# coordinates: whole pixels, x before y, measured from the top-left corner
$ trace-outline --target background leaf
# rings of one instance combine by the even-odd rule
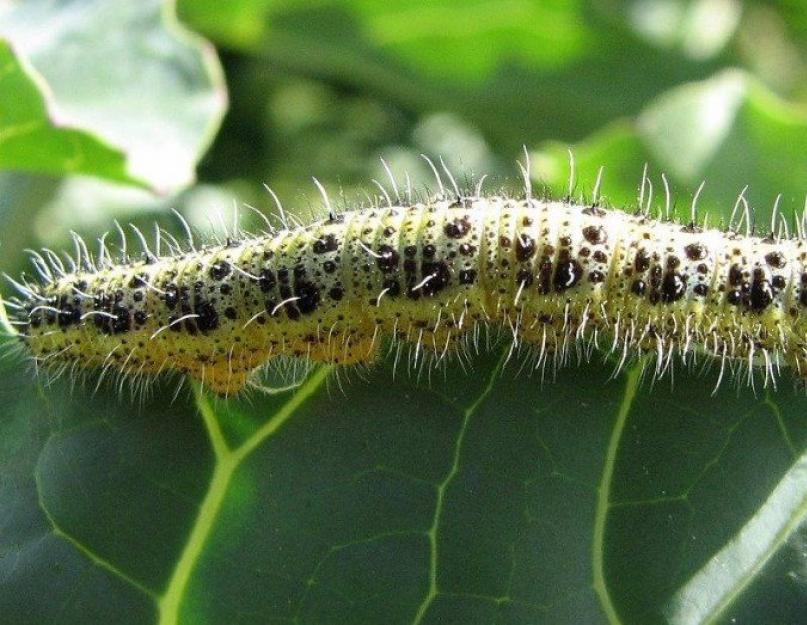
[[[37,88],[33,72],[22,65],[7,42],[0,40],[0,149],[0,166],[6,168],[44,172],[53,174],[78,173],[99,175],[109,179],[132,184],[141,184],[126,172],[124,155],[85,132],[75,129],[60,127],[51,118],[44,98]]]
[[[488,137],[499,151],[512,152],[546,134],[579,138],[614,116],[636,110],[657,90],[689,78],[707,75],[710,66],[680,58],[674,63],[623,25],[606,22],[607,18],[582,2],[459,2],[451,0],[430,3],[427,11],[419,2],[383,4],[368,2],[327,3],[311,2],[293,3],[244,0],[237,9],[253,16],[249,22],[265,25],[245,28],[240,21],[217,20],[218,9],[208,2],[180,4],[180,14],[209,35],[256,51],[261,61],[293,73],[320,77],[377,95],[415,114],[444,109],[456,111]],[[632,89],[622,88],[629,81]]]
[[[804,207],[804,193],[800,188],[807,161],[797,147],[807,141],[807,110],[782,101],[749,75],[730,68],[704,81],[689,83],[660,95],[633,119],[620,120],[574,147],[578,192],[593,187],[600,167],[604,165],[605,195],[615,205],[636,205],[643,164],[652,163],[650,171],[656,195],[665,194],[660,174],[666,172],[674,193],[675,208],[681,219],[689,219],[692,198],[700,182],[707,182],[698,201],[701,213],[708,212],[713,216],[713,224],[728,218],[736,198],[743,187],[748,186],[746,195],[754,209],[757,226],[767,232],[772,207],[781,192],[780,206],[790,215]],[[534,154],[534,175],[557,193],[566,192],[568,181],[568,144],[548,142]]]
[[[138,2],[72,0],[58,3],[36,0],[0,8],[0,38],[8,39],[40,75],[48,101],[49,117],[59,126],[79,127],[126,154],[126,175],[122,173],[121,155],[108,148],[102,153],[82,132],[60,141],[85,142],[68,151],[69,143],[52,154],[48,144],[34,136],[17,145],[17,154],[6,154],[2,166],[51,173],[87,173],[118,181],[139,180],[161,193],[174,191],[193,181],[193,170],[201,152],[205,150],[221,120],[227,102],[216,54],[209,46],[177,25],[172,4],[157,0]],[[33,110],[14,89],[5,95],[9,100],[2,112],[5,116],[31,115]],[[58,160],[60,150],[67,155]]]
[[[783,370],[777,389],[725,384],[713,395],[717,371],[680,367],[655,385],[635,367],[610,380],[614,364],[603,356],[556,373],[520,370],[521,360],[503,363],[504,341],[424,377],[386,361],[368,371],[281,371],[271,385],[295,376],[299,389],[222,402],[164,378],[142,398],[94,381],[45,385],[22,366],[25,357],[7,340],[0,375],[0,612],[9,623],[219,623],[594,624],[711,623],[797,624],[807,620],[804,518],[807,501],[807,402]],[[419,153],[442,154],[455,171],[493,174],[488,189],[519,189],[513,164],[528,144],[535,187],[545,184],[556,196],[567,193],[569,146],[576,157],[576,195],[588,198],[603,165],[602,195],[613,205],[635,208],[644,163],[654,190],[653,210],[664,210],[663,172],[670,182],[676,215],[687,220],[694,190],[707,179],[697,207],[715,223],[726,220],[743,186],[764,232],[777,193],[788,216],[802,206],[807,168],[804,9],[800,4],[719,0],[432,3],[196,1],[179,4],[181,18],[220,45],[232,110],[199,168],[200,183],[163,197],[99,180],[0,173],[0,265],[14,273],[27,246],[66,246],[70,227],[93,239],[115,218],[180,231],[168,208],[177,207],[201,231],[231,209],[233,198],[268,209],[263,182],[279,190],[287,211],[308,219],[322,208],[309,176],[316,175],[345,207],[364,201],[369,179],[386,179],[379,155],[423,185],[431,176]],[[159,15],[170,3],[37,3],[15,7],[29,22],[19,33],[36,33],[14,61],[34,66],[85,121],[76,128],[102,149],[107,141],[128,156],[149,146],[158,164],[162,137],[182,137],[183,156],[164,172],[173,191],[187,181],[222,100],[200,76],[199,44],[181,44]],[[76,69],[69,44],[76,28],[77,51],[96,46],[102,59]],[[9,110],[24,120],[44,109],[18,99]],[[131,67],[145,57],[154,83],[134,80]],[[42,159],[49,144],[43,139],[30,153]],[[255,226],[250,211],[241,212],[244,227]],[[36,42],[49,52],[37,66]],[[95,121],[116,120],[113,134]]]

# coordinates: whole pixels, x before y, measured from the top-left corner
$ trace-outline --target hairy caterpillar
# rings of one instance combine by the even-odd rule
[[[446,194],[436,169],[441,195],[421,202],[394,202],[385,194],[388,204],[336,214],[306,226],[290,227],[198,249],[181,249],[174,239],[167,256],[160,253],[159,235],[155,254],[142,236],[142,259],[115,263],[103,242],[96,260],[81,240],[67,267],[50,249],[32,255],[41,283],[11,281],[21,295],[9,301],[11,324],[38,364],[57,371],[93,367],[135,377],[170,369],[185,373],[224,396],[243,390],[254,371],[275,356],[288,355],[341,364],[373,361],[383,337],[414,345],[414,358],[427,352],[442,357],[484,326],[501,326],[511,333],[515,344],[534,347],[534,366],[561,365],[576,348],[601,346],[616,353],[619,366],[645,352],[656,354],[656,373],[661,375],[675,358],[701,351],[720,364],[719,382],[727,368],[763,366],[767,384],[782,362],[807,375],[807,245],[803,235],[758,237],[735,232],[651,219],[642,205],[636,214],[606,209],[597,204],[533,198],[528,181],[524,199],[483,195],[479,189],[463,195],[451,177],[455,194]]]

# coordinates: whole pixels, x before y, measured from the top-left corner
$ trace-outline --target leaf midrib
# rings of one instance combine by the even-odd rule
[[[180,610],[188,583],[217,519],[228,490],[229,483],[241,463],[259,446],[279,430],[305,401],[324,383],[332,367],[322,366],[313,373],[309,377],[290,398],[270,419],[239,447],[232,449],[227,445],[215,414],[207,398],[198,386],[194,385],[195,400],[206,427],[214,453],[215,463],[213,474],[186,543],[169,579],[166,589],[158,601],[159,625],[176,625],[179,621]]]
[[[603,470],[597,492],[591,551],[591,561],[593,580],[593,588],[608,621],[612,625],[622,625],[621,620],[612,601],[607,585],[604,567],[604,546],[607,517],[610,506],[610,497],[618,450],[627,420],[641,379],[644,363],[639,361],[627,373],[625,390],[616,417],[609,441],[603,466]]]

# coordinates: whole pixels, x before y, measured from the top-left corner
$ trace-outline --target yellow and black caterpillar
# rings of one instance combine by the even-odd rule
[[[662,373],[675,358],[705,353],[723,371],[762,365],[766,382],[774,379],[780,363],[792,366],[797,375],[807,375],[807,244],[802,237],[745,236],[732,230],[707,229],[573,202],[474,194],[349,211],[311,224],[182,252],[175,243],[166,256],[146,250],[138,261],[113,262],[104,246],[95,260],[82,243],[68,267],[51,251],[33,254],[34,264],[42,278],[38,284],[14,282],[21,296],[7,302],[15,331],[40,366],[52,370],[109,369],[134,378],[172,369],[189,375],[224,396],[242,391],[256,370],[276,356],[286,355],[339,364],[373,361],[384,338],[413,345],[415,353],[445,356],[483,326],[504,327],[517,345],[532,346],[535,367],[561,364],[580,347],[598,346],[616,353],[618,366],[646,351],[656,355],[656,373]]]

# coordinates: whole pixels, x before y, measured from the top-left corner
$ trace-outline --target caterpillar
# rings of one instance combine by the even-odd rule
[[[241,393],[258,369],[275,357],[288,356],[344,365],[372,362],[384,338],[413,346],[414,359],[451,354],[484,327],[500,327],[512,335],[514,345],[532,348],[534,367],[560,366],[576,351],[600,348],[615,355],[617,368],[647,352],[655,357],[655,374],[663,374],[677,357],[686,361],[701,354],[719,365],[718,386],[726,371],[762,366],[766,383],[774,383],[781,364],[791,366],[797,377],[807,375],[807,244],[801,227],[796,236],[741,234],[737,228],[717,228],[650,217],[642,199],[635,213],[607,208],[595,197],[590,202],[533,197],[528,176],[523,197],[482,194],[480,182],[473,191],[462,193],[448,170],[454,192],[447,192],[435,167],[440,193],[433,197],[393,201],[384,190],[387,202],[334,214],[323,189],[328,218],[274,229],[267,219],[267,231],[196,248],[188,227],[189,243],[167,242],[168,254],[161,251],[159,229],[154,253],[138,231],[144,251],[137,260],[125,258],[116,262],[102,238],[97,258],[76,238],[76,259],[66,255],[67,265],[50,249],[31,253],[40,281],[10,280],[20,294],[7,301],[9,324],[39,367],[58,372],[92,368],[137,378],[171,370],[188,375],[221,396]]]

